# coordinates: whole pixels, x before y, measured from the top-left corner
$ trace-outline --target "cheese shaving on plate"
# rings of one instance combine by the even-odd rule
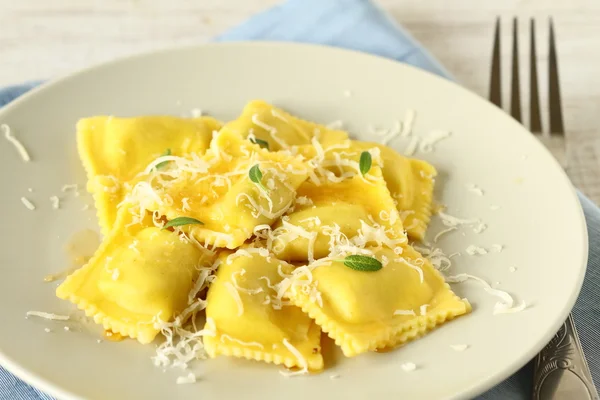
[[[438,241],[442,236],[455,230],[458,229],[456,226],[452,226],[448,228],[437,233],[434,238],[434,243],[437,243]]]
[[[484,195],[484,191],[476,185],[471,183],[469,183],[465,185],[468,191],[472,192],[479,196],[483,196]]]
[[[406,372],[411,372],[416,370],[416,364],[415,364],[411,362],[409,362],[401,364],[401,368]]]
[[[186,376],[181,376],[176,379],[176,383],[179,384],[186,384],[195,383],[196,381],[196,376],[192,373],[190,373]]]
[[[70,317],[68,316],[38,311],[28,311],[26,314],[27,317],[32,316],[43,318],[49,320],[53,320],[66,321],[70,319]]]
[[[5,124],[0,124],[0,128],[4,133],[5,139],[14,146],[20,156],[24,162],[30,162],[30,157],[26,149],[22,143],[17,139],[13,136],[11,130],[9,126]]]
[[[466,248],[466,253],[473,256],[474,255],[484,255],[488,253],[488,252],[485,248],[473,245],[471,245]]]
[[[49,198],[52,205],[52,208],[55,209],[55,210],[60,208],[60,199],[56,196],[52,196]]]
[[[527,308],[526,302],[522,301],[517,305],[515,306],[515,302],[512,296],[508,293],[499,289],[492,288],[490,284],[483,279],[476,276],[464,273],[458,274],[459,275],[445,277],[446,281],[450,283],[460,283],[469,279],[477,281],[483,286],[485,291],[490,294],[497,297],[501,300],[494,305],[493,315],[513,313],[519,312]]]
[[[28,210],[32,211],[36,209],[35,205],[27,198],[25,197],[21,197],[21,199],[20,199],[22,203]]]

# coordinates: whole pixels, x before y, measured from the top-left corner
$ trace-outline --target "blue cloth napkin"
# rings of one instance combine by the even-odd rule
[[[290,0],[253,17],[248,21],[215,39],[221,41],[261,40],[318,43],[358,50],[394,59],[451,79],[450,74],[405,31],[386,14],[368,0]],[[586,218],[589,235],[590,251],[587,273],[581,294],[573,311],[576,324],[596,384],[600,383],[600,342],[596,339],[600,333],[600,237],[600,209],[581,194],[580,199]],[[527,365],[512,377],[479,397],[481,399],[529,399],[531,394],[532,374],[531,365]],[[26,384],[0,367],[0,399],[51,399],[51,397]],[[0,89],[0,107],[35,86],[36,82]]]

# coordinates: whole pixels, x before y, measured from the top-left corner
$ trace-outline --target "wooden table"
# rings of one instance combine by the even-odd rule
[[[600,2],[593,0],[535,0],[523,1],[511,0],[483,2],[479,0],[380,0],[380,4],[421,42],[467,87],[483,96],[487,96],[493,25],[496,15],[503,18],[503,47],[504,71],[509,72],[511,18],[518,15],[521,25],[522,84],[527,82],[527,27],[530,16],[538,20],[539,63],[542,103],[547,98],[546,77],[547,36],[546,17],[553,16],[556,24],[565,118],[568,135],[567,142],[569,165],[568,171],[573,183],[596,202],[600,203],[600,63]],[[276,4],[276,0],[0,0],[0,86],[29,80],[55,77],[93,64],[129,54],[178,45],[201,43],[237,24],[255,13]],[[507,73],[504,80],[507,100],[509,79]]]

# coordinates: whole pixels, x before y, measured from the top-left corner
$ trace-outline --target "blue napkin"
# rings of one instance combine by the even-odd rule
[[[347,48],[375,54],[413,65],[450,79],[450,74],[404,30],[385,13],[368,0],[290,0],[253,17],[248,21],[215,39],[221,41],[261,40],[317,43]],[[600,209],[581,194],[580,199],[586,218],[589,235],[590,251],[587,273],[581,294],[573,311],[576,324],[596,384],[600,383],[600,341],[595,339],[600,333],[600,278]],[[479,397],[481,399],[529,399],[531,394],[532,374],[531,366],[527,365],[512,377]],[[0,367],[0,399],[52,399],[21,381]],[[36,82],[0,89],[0,107],[35,86]]]

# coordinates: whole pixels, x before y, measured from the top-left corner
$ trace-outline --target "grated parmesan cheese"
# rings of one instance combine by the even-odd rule
[[[36,209],[35,205],[27,198],[25,197],[21,197],[21,199],[20,199],[23,204],[27,209],[32,211]]]
[[[488,252],[485,248],[476,246],[475,245],[471,245],[466,248],[466,253],[472,256],[477,255],[484,255],[488,253]]]
[[[190,113],[193,118],[198,118],[202,116],[203,114],[203,113],[202,109],[196,108],[194,108],[190,110]]]
[[[416,366],[415,364],[411,362],[409,362],[401,364],[401,368],[406,372],[411,372],[416,370]]]
[[[411,136],[415,118],[416,116],[416,112],[412,109],[407,109],[403,123],[402,129],[400,135],[400,137],[404,137]]]
[[[491,247],[491,251],[494,252],[498,252],[498,253],[502,251],[504,247],[503,245],[499,244],[493,244]]]
[[[463,344],[458,344],[456,345],[450,345],[451,348],[456,351],[461,352],[465,350],[469,347],[469,345]]]
[[[464,186],[466,186],[467,190],[474,193],[479,196],[483,196],[484,195],[484,191],[476,185],[471,183],[468,183]]]
[[[10,127],[6,124],[0,124],[0,128],[4,133],[5,139],[14,146],[22,160],[25,162],[29,162],[31,160],[29,155],[26,149],[22,143],[17,139],[13,136]]]
[[[448,228],[437,233],[434,238],[434,243],[437,243],[440,238],[444,235],[458,229],[456,226],[452,226]]]
[[[404,151],[404,154],[409,157],[410,157],[414,155],[418,147],[419,142],[419,138],[415,136],[413,136]]]
[[[284,346],[295,356],[301,368],[299,371],[289,372],[280,371],[280,373],[286,377],[289,377],[299,375],[303,375],[308,373],[308,364],[306,360],[298,350],[284,337],[283,342]]]
[[[426,315],[427,311],[427,309],[429,306],[429,304],[424,304],[420,306],[420,315],[422,316]]]
[[[196,381],[196,377],[193,373],[189,373],[187,376],[183,376],[177,377],[176,382],[178,384],[186,384],[195,383]]]
[[[38,311],[28,311],[26,314],[27,317],[32,316],[43,318],[49,320],[53,320],[66,321],[70,319],[70,317],[68,316]]]
[[[416,316],[416,314],[413,310],[401,309],[397,309],[399,310],[395,310],[393,315],[414,316]]]
[[[494,305],[493,315],[513,313],[519,312],[527,308],[526,303],[523,301],[516,306],[514,304],[515,302],[512,296],[508,293],[499,289],[492,288],[490,284],[483,279],[476,276],[464,273],[458,274],[459,275],[445,277],[446,281],[450,283],[460,283],[470,279],[477,281],[483,286],[485,291],[490,294],[499,298],[501,300]]]
[[[253,346],[261,348],[259,349],[264,349],[264,345],[260,343],[256,342],[249,342],[243,341],[226,334],[222,333],[221,332],[221,336],[220,341],[224,343],[225,343],[225,339],[239,344],[245,346]]]
[[[225,282],[224,284],[236,303],[238,308],[238,316],[239,316],[243,315],[244,311],[244,306],[242,300],[238,291],[236,287],[230,282]]]
[[[55,210],[60,208],[60,199],[56,196],[51,196],[49,199],[52,205],[52,208],[55,209]]]

